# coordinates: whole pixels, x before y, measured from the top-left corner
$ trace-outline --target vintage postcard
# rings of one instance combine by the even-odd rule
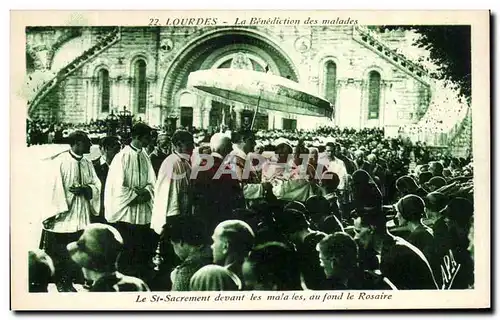
[[[491,307],[490,232],[490,12],[483,11],[202,11],[11,11],[11,261],[11,309],[17,310],[249,310],[486,309]]]

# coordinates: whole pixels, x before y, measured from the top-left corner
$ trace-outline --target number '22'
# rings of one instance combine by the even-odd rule
[[[149,26],[155,26],[159,25],[159,19],[155,18],[150,18],[149,21]]]

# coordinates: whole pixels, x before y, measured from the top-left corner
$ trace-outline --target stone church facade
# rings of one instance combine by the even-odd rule
[[[396,43],[404,38],[404,33],[387,35],[385,44],[371,36],[367,30],[356,26],[291,26],[233,27],[33,27],[26,30],[27,48],[26,52],[27,68],[35,87],[28,103],[30,117],[40,117],[63,122],[84,123],[96,119],[104,119],[112,112],[121,112],[124,107],[139,118],[153,125],[171,124],[201,128],[216,127],[229,118],[235,126],[245,126],[252,119],[254,106],[224,100],[194,92],[186,87],[190,72],[215,68],[229,68],[235,56],[242,53],[249,58],[254,70],[273,73],[297,82],[309,91],[327,99],[334,106],[334,114],[331,119],[259,109],[256,119],[256,127],[263,129],[310,129],[327,124],[353,128],[372,127],[384,127],[389,131],[396,132],[401,124],[417,123],[428,107],[431,94],[430,78],[423,69],[389,47],[387,43]]]

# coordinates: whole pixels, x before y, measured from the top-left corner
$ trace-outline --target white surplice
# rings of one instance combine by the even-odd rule
[[[345,164],[341,159],[335,158],[334,160],[330,161],[327,165],[327,170],[330,172],[336,173],[338,176],[340,181],[337,189],[339,190],[343,190],[347,188],[348,180],[348,175]]]
[[[229,157],[233,169],[236,173],[236,175],[242,186],[244,197],[247,200],[252,200],[259,199],[264,197],[264,190],[260,181],[257,181],[257,176],[256,168],[252,165],[251,160],[244,151],[240,149],[237,145],[234,145]]]
[[[70,150],[59,155],[54,159],[54,177],[51,188],[52,194],[50,201],[49,207],[44,218],[55,217],[54,226],[50,231],[60,233],[73,233],[84,229],[90,222],[90,215],[98,215],[100,207],[100,197],[101,183],[94,169],[92,162],[82,156],[78,156]],[[73,186],[84,186],[87,185],[92,189],[92,199],[88,200],[82,195],[75,195],[68,190]]]
[[[315,195],[315,190],[312,183],[308,181],[308,179],[305,166],[296,166],[292,159],[286,163],[278,163],[276,158],[272,160],[263,167],[262,176],[262,181],[271,183],[273,193],[277,199],[289,201],[306,201],[310,196]]]
[[[190,182],[192,168],[188,156],[174,152],[163,161],[160,168],[157,181],[155,187],[155,197],[151,223],[151,227],[157,234],[161,234],[163,228],[166,223],[167,217],[171,216],[191,214],[192,210],[191,180]]]
[[[122,222],[138,225],[146,225],[151,222],[151,218],[154,195],[155,173],[150,160],[144,148],[139,150],[127,145],[115,156],[109,168],[108,175],[106,182],[104,198],[105,214],[106,220],[111,223]],[[134,188],[140,188],[144,188],[151,194],[151,199],[145,203],[129,205],[137,196]]]

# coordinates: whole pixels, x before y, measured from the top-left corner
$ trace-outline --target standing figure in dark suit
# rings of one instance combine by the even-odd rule
[[[157,138],[155,149],[149,155],[152,165],[156,175],[157,175],[163,162],[171,153],[170,147],[171,141],[170,137],[165,133],[160,133]]]
[[[100,157],[92,162],[95,170],[98,177],[101,182],[102,187],[101,192],[101,204],[99,214],[99,216],[93,217],[93,223],[99,222],[101,223],[106,222],[104,215],[104,193],[109,167],[112,161],[116,154],[120,151],[121,145],[118,137],[109,136],[101,139],[100,144],[100,149],[101,157]]]

